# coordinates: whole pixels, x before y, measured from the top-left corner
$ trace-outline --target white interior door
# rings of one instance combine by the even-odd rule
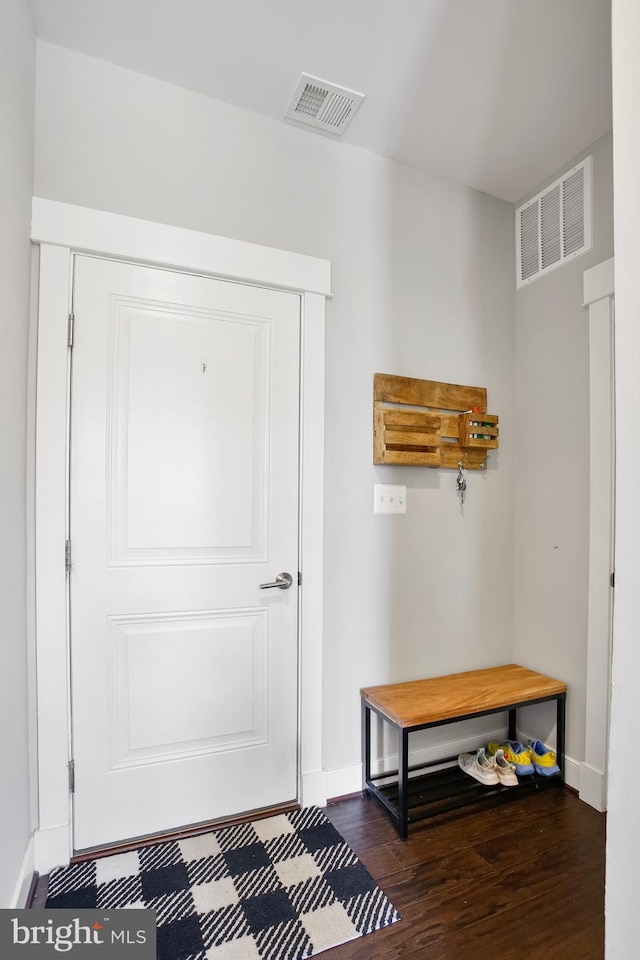
[[[297,634],[299,350],[300,301],[297,295],[78,255],[75,261],[70,480],[72,716],[73,754],[75,765],[74,848],[84,849],[293,800],[297,794]],[[284,570],[294,578],[291,589],[260,589]]]

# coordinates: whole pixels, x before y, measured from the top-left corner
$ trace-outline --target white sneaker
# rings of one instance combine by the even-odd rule
[[[480,747],[476,754],[464,753],[458,757],[458,765],[465,773],[474,778],[484,785],[494,785],[500,783],[496,769],[495,758],[486,756],[485,747]]]
[[[495,761],[495,768],[500,783],[504,786],[518,786],[519,782],[516,775],[516,766],[510,762],[505,758],[503,749],[498,749],[494,757]]]

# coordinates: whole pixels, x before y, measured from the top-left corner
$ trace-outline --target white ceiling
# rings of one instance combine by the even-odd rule
[[[365,93],[366,98],[343,140],[512,201],[518,200],[611,128],[610,0],[322,0],[60,0],[31,0],[37,33],[43,39],[280,120],[302,71]]]

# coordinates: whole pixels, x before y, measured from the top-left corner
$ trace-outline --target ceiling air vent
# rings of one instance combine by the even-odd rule
[[[592,158],[588,157],[544,190],[516,210],[517,287],[523,286],[591,249],[592,245],[591,191],[592,169]]]
[[[298,83],[288,107],[284,115],[286,119],[314,128],[319,132],[340,136],[344,132],[364,98],[364,95],[308,75],[303,73]]]

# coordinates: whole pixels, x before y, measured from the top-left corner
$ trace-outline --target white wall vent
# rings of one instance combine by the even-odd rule
[[[364,98],[364,94],[347,89],[303,73],[299,81],[284,115],[286,119],[314,128],[319,132],[341,136],[344,132]]]
[[[592,249],[592,158],[588,157],[544,190],[516,210],[516,239],[517,287],[522,287],[571,260]]]

